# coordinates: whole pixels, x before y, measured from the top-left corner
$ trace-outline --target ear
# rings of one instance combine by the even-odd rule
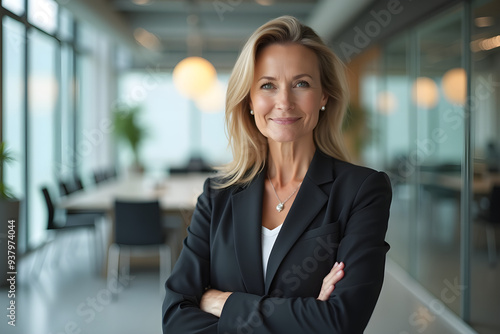
[[[327,96],[324,92],[322,95],[321,101],[321,105],[319,106],[326,106],[326,105],[328,101],[328,94]]]

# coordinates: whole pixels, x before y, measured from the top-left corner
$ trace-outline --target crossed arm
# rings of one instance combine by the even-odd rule
[[[203,295],[200,304],[200,309],[217,317],[220,317],[222,310],[227,299],[231,294],[233,292],[225,292],[214,289],[208,289]],[[326,277],[323,280],[321,289],[317,300],[324,301],[328,300],[335,287],[335,284],[341,280],[344,275],[344,263],[336,263]]]
[[[210,244],[208,238],[210,234],[211,200],[209,193],[201,197],[188,232],[189,237],[184,241],[184,249],[172,275],[166,283],[167,294],[163,309],[163,332],[210,334],[243,331],[266,334],[281,332],[308,333],[315,332],[348,333],[362,333],[370,317],[379,295],[383,280],[385,255],[389,247],[384,241],[389,211],[391,195],[390,185],[383,173],[373,173],[364,180],[352,201],[351,208],[336,258],[343,262],[340,266],[336,266],[324,277],[321,289],[316,298],[264,296],[238,291],[203,290],[210,285],[209,263]],[[344,262],[348,272],[344,273]]]

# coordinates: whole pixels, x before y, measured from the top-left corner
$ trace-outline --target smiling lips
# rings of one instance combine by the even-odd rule
[[[287,125],[292,124],[299,120],[301,118],[299,117],[283,117],[281,118],[271,118],[272,121],[280,125]]]

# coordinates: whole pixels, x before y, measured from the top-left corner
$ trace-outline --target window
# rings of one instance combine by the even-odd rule
[[[44,240],[46,225],[46,206],[39,188],[46,184],[50,186],[56,184],[55,176],[55,114],[58,92],[58,86],[55,72],[57,44],[54,39],[34,30],[29,35],[30,44],[29,51],[29,66],[28,89],[29,109],[28,122],[29,126],[28,141],[29,146],[28,159],[29,164],[28,171],[29,175],[28,182],[28,203],[29,242],[30,246],[35,246]]]
[[[2,108],[3,116],[3,139],[15,158],[15,162],[5,166],[4,173],[4,179],[17,198],[24,198],[24,138],[25,138],[24,125],[24,26],[20,23],[8,17],[4,17],[2,22],[3,26],[3,65],[4,69],[2,77],[3,83],[3,104]],[[19,248],[24,249],[24,238],[18,238],[20,243]]]
[[[192,155],[201,155],[209,164],[218,165],[228,162],[231,157],[231,153],[228,149],[224,126],[224,116],[223,107],[216,113],[204,113],[200,111],[194,102],[180,96],[174,85],[170,74],[150,71],[136,71],[123,74],[119,82],[119,91],[120,101],[131,106],[139,106],[142,112],[140,121],[148,130],[144,145],[143,160],[146,164],[146,169],[150,171],[158,171],[162,172],[169,167],[177,167],[186,163]],[[120,161],[125,168],[130,164],[131,158],[127,147],[121,150]],[[219,79],[225,85],[228,79],[228,75],[219,75]]]
[[[28,21],[32,24],[50,33],[54,33],[57,27],[57,13],[58,7],[57,3],[53,0],[29,0],[28,7]]]
[[[24,13],[25,10],[24,5],[24,0],[2,0],[1,5],[5,8],[10,11],[20,16]]]

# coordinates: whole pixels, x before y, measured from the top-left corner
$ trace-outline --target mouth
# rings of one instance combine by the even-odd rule
[[[280,118],[270,118],[270,120],[280,125],[287,125],[292,124],[296,122],[301,118],[299,117],[282,117]]]

